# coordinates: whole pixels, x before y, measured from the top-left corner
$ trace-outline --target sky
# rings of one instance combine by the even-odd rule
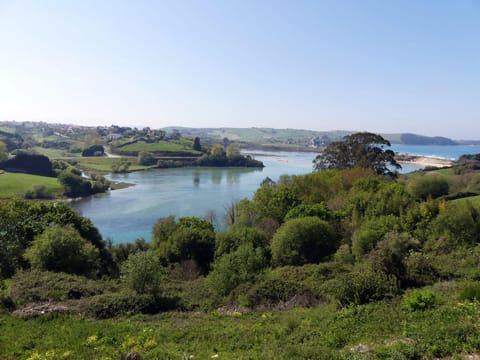
[[[385,133],[411,132],[431,136],[446,136],[456,139],[480,139],[480,0],[313,0],[221,0],[126,1],[118,0],[0,0],[0,120],[37,121],[86,125],[116,125],[159,128],[167,126],[203,127],[265,127],[322,130],[346,130]]]

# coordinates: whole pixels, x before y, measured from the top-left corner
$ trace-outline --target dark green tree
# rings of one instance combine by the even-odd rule
[[[395,173],[390,168],[399,169],[402,167],[395,161],[395,155],[393,151],[385,148],[385,146],[391,147],[390,142],[379,135],[367,132],[361,132],[350,135],[344,137],[343,141],[334,142],[327,146],[313,161],[315,170],[332,169],[347,169],[357,167],[373,169],[378,175],[388,175],[393,176]]]
[[[199,137],[195,137],[194,140],[193,149],[199,151],[203,150],[202,149],[200,142],[200,138]]]

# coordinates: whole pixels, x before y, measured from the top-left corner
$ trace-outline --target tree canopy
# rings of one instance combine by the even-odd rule
[[[385,148],[385,146],[391,147],[390,142],[379,135],[367,132],[359,132],[344,137],[343,141],[334,142],[327,146],[314,160],[314,167],[316,170],[331,169],[348,169],[356,167],[366,168],[370,168],[380,175],[395,175],[394,171],[402,167],[395,161],[395,155],[393,151]]]

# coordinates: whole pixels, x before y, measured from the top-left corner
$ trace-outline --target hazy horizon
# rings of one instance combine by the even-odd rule
[[[285,128],[325,131],[340,129],[381,133],[413,133],[428,136],[442,136],[460,140],[480,139],[480,93],[480,2],[476,0],[442,1],[314,1],[166,1],[65,1],[0,0],[0,120],[35,121],[93,126],[112,125],[159,128],[168,127],[249,127]]]

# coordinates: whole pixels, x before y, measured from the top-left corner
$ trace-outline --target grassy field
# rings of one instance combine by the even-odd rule
[[[112,168],[112,165],[119,164],[122,162],[122,158],[93,157],[80,157],[75,159],[79,167],[87,171],[95,171],[105,173],[111,172]],[[154,167],[152,166],[137,165],[137,159],[133,157],[131,158],[126,158],[131,164],[129,170],[135,171],[140,170],[144,170]]]
[[[248,314],[233,313],[227,316],[216,311],[209,313],[186,313],[170,312],[152,316],[145,315],[107,320],[98,320],[77,316],[50,316],[27,319],[22,319],[7,315],[0,316],[0,325],[2,332],[0,339],[0,353],[11,359],[117,359],[131,351],[137,351],[147,359],[385,359],[420,359],[443,358],[477,353],[480,349],[480,306],[478,302],[461,303],[457,301],[444,299],[440,296],[434,308],[429,310],[407,311],[402,308],[400,299],[341,309],[336,309],[333,304],[323,304],[311,309],[300,308],[281,312],[255,312]]]
[[[51,191],[53,195],[61,195],[63,192],[63,188],[56,178],[39,176],[19,173],[6,173],[0,173],[0,198],[23,197],[26,192],[33,189],[37,185],[42,185]]]
[[[180,140],[178,141],[160,141],[152,143],[140,142],[123,146],[117,149],[120,152],[138,152],[142,151],[153,152],[160,152],[164,153],[173,152],[171,153],[179,152],[186,153],[192,155],[201,155],[201,152],[192,149],[193,142],[185,140]]]
[[[52,159],[52,158],[71,157],[77,157],[81,156],[81,153],[72,153],[68,151],[60,149],[47,148],[39,147],[34,147],[33,150],[38,153],[46,156]]]

